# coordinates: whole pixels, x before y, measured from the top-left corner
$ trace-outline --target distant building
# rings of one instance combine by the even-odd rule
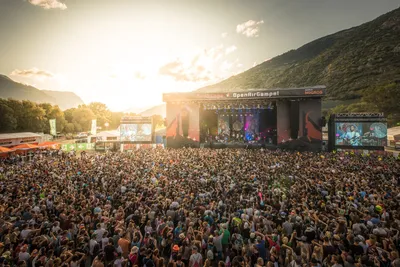
[[[398,127],[393,127],[388,129],[387,135],[388,137],[388,142],[389,146],[394,147],[399,147],[400,149],[400,126],[396,126]]]
[[[12,147],[23,144],[38,144],[42,142],[48,140],[44,140],[44,135],[36,133],[28,132],[24,132],[20,133],[10,133],[0,134],[0,146],[5,147]]]

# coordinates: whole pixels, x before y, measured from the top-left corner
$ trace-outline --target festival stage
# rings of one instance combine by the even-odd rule
[[[162,95],[167,107],[167,115],[166,146],[172,148],[188,147],[221,148],[246,148],[251,149],[255,148],[299,150],[304,151],[320,151],[322,147],[322,123],[325,119],[321,117],[321,100],[325,93],[325,86],[315,86],[317,87],[256,90],[238,92],[194,93],[169,93]]]

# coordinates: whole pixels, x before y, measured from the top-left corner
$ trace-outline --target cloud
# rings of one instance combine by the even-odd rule
[[[237,47],[234,45],[231,46],[226,48],[225,50],[225,54],[227,55],[235,51],[236,49],[237,51]]]
[[[33,5],[38,6],[43,8],[47,10],[52,9],[59,9],[63,10],[67,9],[67,6],[63,3],[57,0],[27,0]]]
[[[194,82],[205,82],[211,80],[211,73],[207,71],[205,67],[200,65],[195,65],[191,64],[187,66],[181,61],[178,59],[168,63],[163,66],[159,69],[159,74],[172,77],[177,81]]]
[[[222,58],[222,57],[224,54],[224,47],[221,43],[220,45],[204,50],[204,53],[206,57],[209,57],[215,61],[217,61]]]
[[[173,77],[176,81],[195,82],[208,82],[216,78],[211,74],[214,73],[213,69],[215,65],[225,54],[225,48],[221,43],[220,45],[206,49],[200,51],[190,58],[185,62],[180,59],[175,60],[167,63],[159,68],[159,74],[161,75]]]
[[[237,25],[236,29],[237,33],[238,33],[242,34],[248,37],[259,37],[260,25],[264,23],[264,21],[262,20],[258,21],[250,20],[241,24]]]
[[[47,71],[36,69],[38,68],[34,68],[26,70],[21,70],[15,69],[17,70],[12,71],[10,75],[15,76],[27,77],[42,78],[40,79],[47,78],[53,78],[54,76],[53,74]]]
[[[232,63],[225,60],[224,61],[220,60],[237,49],[234,45],[227,47],[221,44],[220,45],[206,49],[201,50],[185,60],[179,59],[173,60],[160,67],[158,73],[160,75],[173,77],[175,81],[190,82],[214,82],[218,80],[221,72],[230,72],[234,66],[238,63],[238,59]]]
[[[222,39],[223,38],[226,38],[228,35],[229,34],[225,32],[221,34]]]

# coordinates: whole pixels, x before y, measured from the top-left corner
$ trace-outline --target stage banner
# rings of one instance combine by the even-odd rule
[[[62,144],[61,149],[63,151],[68,152],[74,150],[75,150],[75,144]]]
[[[95,148],[95,144],[93,143],[81,143],[77,144],[63,144],[61,147],[62,150],[66,152],[73,151],[93,150]]]
[[[95,145],[94,143],[78,143],[80,144],[76,144],[76,150],[93,150]]]
[[[197,100],[218,100],[241,99],[259,99],[274,98],[307,97],[321,97],[326,94],[326,90],[325,86],[315,86],[317,87],[299,88],[277,89],[268,89],[252,91],[247,91],[222,93],[200,93],[196,92],[184,93],[169,93],[163,94],[163,101],[168,102],[172,101]]]
[[[97,120],[95,119],[93,119],[91,125],[91,135],[96,135],[97,131]]]
[[[50,135],[55,136],[57,135],[56,126],[56,119],[51,119],[49,120],[50,126]]]

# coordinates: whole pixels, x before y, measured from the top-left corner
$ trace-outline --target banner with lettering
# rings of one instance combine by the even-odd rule
[[[91,135],[96,135],[97,131],[97,120],[95,119],[92,120],[91,129]]]
[[[56,126],[56,119],[51,119],[49,120],[50,126],[50,135],[55,136],[57,135]]]
[[[73,151],[93,150],[95,149],[95,144],[93,143],[80,143],[76,144],[63,144],[61,147],[62,150],[66,152]]]

